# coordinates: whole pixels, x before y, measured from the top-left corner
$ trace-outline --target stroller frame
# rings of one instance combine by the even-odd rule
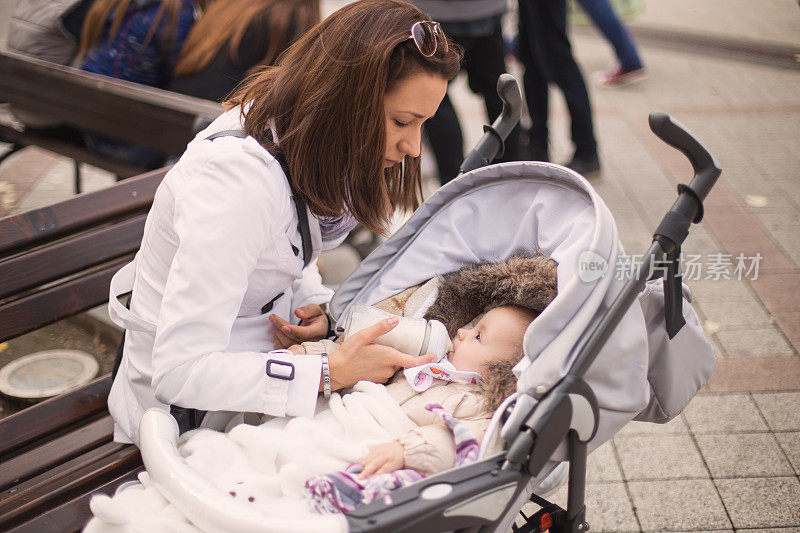
[[[490,531],[498,520],[525,496],[526,483],[537,476],[558,447],[566,440],[569,466],[567,505],[564,509],[534,494],[528,498],[542,508],[530,517],[521,513],[527,523],[512,530],[525,533],[545,531],[579,533],[587,531],[585,496],[588,443],[598,431],[599,408],[595,395],[582,378],[624,315],[642,291],[655,264],[661,265],[666,299],[666,328],[670,338],[674,337],[684,324],[681,299],[680,248],[692,223],[699,223],[703,216],[703,202],[721,173],[720,167],[708,151],[691,133],[665,113],[654,111],[649,115],[649,125],[655,135],[684,154],[690,161],[694,174],[691,184],[678,186],[678,197],[655,231],[652,243],[633,277],[627,281],[599,323],[576,343],[572,350],[577,354],[567,375],[550,390],[525,390],[516,400],[517,409],[512,402],[503,414],[505,425],[512,428],[506,450],[479,462],[427,478],[408,487],[394,491],[390,496],[357,509],[346,515],[349,531],[393,532]],[[485,127],[486,134],[462,165],[462,173],[488,164],[502,148],[503,140],[519,119],[519,88],[512,76],[504,75],[498,81],[498,92],[505,103],[503,113],[491,127]]]

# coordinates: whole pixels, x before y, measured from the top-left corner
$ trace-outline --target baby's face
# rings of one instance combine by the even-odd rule
[[[459,329],[453,340],[453,351],[448,354],[448,358],[458,370],[480,372],[486,363],[505,360],[516,356],[527,325],[514,310],[502,306],[488,311],[473,329]]]

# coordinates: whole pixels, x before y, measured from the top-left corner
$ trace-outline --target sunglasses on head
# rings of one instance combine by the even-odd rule
[[[411,39],[421,54],[426,57],[431,57],[436,53],[440,37],[442,43],[443,51],[447,52],[448,46],[446,37],[438,22],[428,21],[419,21],[412,25],[409,39]]]

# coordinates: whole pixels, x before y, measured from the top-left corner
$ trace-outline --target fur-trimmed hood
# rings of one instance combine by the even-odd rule
[[[493,308],[505,305],[516,305],[532,309],[538,316],[556,296],[557,292],[556,262],[538,252],[531,256],[517,255],[501,262],[482,262],[441,276],[438,286],[438,293],[434,302],[425,314],[425,318],[440,320],[446,327],[449,335],[453,337],[458,329],[468,323],[480,314]]]

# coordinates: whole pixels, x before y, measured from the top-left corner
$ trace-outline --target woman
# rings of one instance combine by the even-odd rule
[[[78,55],[82,69],[116,78],[156,87],[164,88],[170,79],[180,50],[199,12],[205,5],[205,0],[95,0],[88,11],[82,30]]]
[[[127,329],[123,358],[109,397],[109,409],[116,422],[115,441],[138,442],[138,422],[147,408],[258,412],[276,416],[312,416],[318,393],[350,386],[362,379],[385,381],[399,368],[431,362],[431,357],[415,358],[370,342],[396,325],[389,319],[352,337],[331,357],[269,350],[323,337],[330,326],[319,305],[328,301],[331,292],[323,287],[314,261],[320,251],[339,244],[356,223],[383,233],[395,208],[416,208],[421,191],[419,161],[422,123],[435,112],[446,91],[447,81],[457,74],[462,55],[415,6],[396,0],[361,0],[344,7],[303,35],[281,58],[276,67],[267,67],[248,78],[226,105],[231,108],[194,139],[158,189],[136,261],[119,272],[112,281],[111,316]],[[131,290],[130,310],[125,309],[115,297]],[[297,224],[308,216],[306,239]],[[272,153],[283,157],[288,177]],[[208,413],[203,425],[209,425],[217,413]]]
[[[94,0],[83,24],[77,61],[83,70],[154,87],[165,88],[170,80],[180,49],[201,9],[205,6],[205,0]],[[143,168],[157,168],[163,164],[165,156],[145,148],[121,142],[88,132],[83,135],[87,146],[100,153]]]
[[[320,20],[319,0],[215,0],[193,27],[185,41],[174,71],[174,78],[168,89],[201,98],[217,101],[224,99],[245,76],[246,72],[256,65],[271,65],[297,36],[305,32]]]

